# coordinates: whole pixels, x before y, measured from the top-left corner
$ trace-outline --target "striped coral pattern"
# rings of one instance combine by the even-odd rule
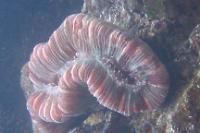
[[[104,22],[96,18],[81,13],[72,15],[66,18],[59,28],[50,36],[48,42],[38,44],[35,46],[28,63],[29,71],[29,78],[33,84],[35,91],[29,98],[27,103],[27,107],[32,116],[36,116],[45,121],[48,122],[62,123],[67,119],[84,113],[91,109],[92,104],[97,102],[96,100],[102,105],[112,110],[120,113],[126,116],[130,116],[134,113],[157,108],[165,99],[169,85],[168,74],[164,66],[159,60],[148,45],[138,38],[131,38],[126,34],[112,24]]]

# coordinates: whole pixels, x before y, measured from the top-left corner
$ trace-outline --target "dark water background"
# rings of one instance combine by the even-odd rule
[[[40,42],[46,41],[52,32],[59,26],[66,16],[73,13],[80,12],[83,2],[82,0],[11,0],[1,0],[0,3],[0,133],[27,133],[31,132],[31,126],[29,120],[28,113],[25,106],[25,99],[22,91],[20,85],[20,70],[22,66],[26,63],[34,46],[35,45]]]

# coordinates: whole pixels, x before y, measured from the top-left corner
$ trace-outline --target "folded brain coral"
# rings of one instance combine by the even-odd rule
[[[164,66],[154,54],[147,44],[145,44],[142,40],[129,37],[114,25],[102,21],[96,18],[83,14],[75,14],[66,18],[59,28],[52,34],[47,42],[36,45],[31,55],[30,60],[28,63],[29,73],[29,78],[33,84],[35,91],[28,99],[27,103],[27,107],[33,119],[35,118],[46,122],[61,123],[65,122],[69,118],[77,116],[86,112],[90,109],[91,103],[93,103],[95,99],[102,105],[112,110],[120,113],[124,115],[129,116],[134,113],[146,110],[151,110],[159,106],[164,101],[169,85],[168,78],[168,74]]]

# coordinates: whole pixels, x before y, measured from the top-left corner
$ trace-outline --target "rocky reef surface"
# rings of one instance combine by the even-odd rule
[[[117,113],[111,111],[105,108],[100,108],[95,112],[93,113],[79,125],[70,131],[70,133],[148,133],[200,133],[200,53],[200,6],[200,0],[142,0],[84,0],[84,4],[82,10],[83,13],[89,14],[97,17],[105,21],[110,22],[118,26],[123,30],[127,32],[132,36],[136,36],[141,38],[147,42],[167,68],[169,72],[171,85],[170,86],[169,92],[164,104],[160,108],[150,112],[137,113],[130,117],[125,117]],[[22,71],[22,86],[27,94],[31,93],[29,89],[30,87],[30,83],[24,80],[26,76],[26,70],[25,67]]]

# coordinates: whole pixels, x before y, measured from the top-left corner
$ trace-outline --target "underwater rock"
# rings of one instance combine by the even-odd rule
[[[148,16],[148,13],[145,12],[146,2],[144,4],[142,0],[122,0],[124,1],[118,0],[85,0],[84,3],[82,11],[84,13],[95,16],[107,22],[110,22],[118,26],[125,31],[130,33],[129,35],[133,37],[134,36],[138,36],[142,38],[151,38],[166,28],[166,26],[165,17],[163,16],[154,19]],[[153,7],[156,8],[158,7]]]
[[[198,24],[193,30],[190,35],[189,40],[192,50],[193,48],[194,50],[200,57],[200,24]]]

